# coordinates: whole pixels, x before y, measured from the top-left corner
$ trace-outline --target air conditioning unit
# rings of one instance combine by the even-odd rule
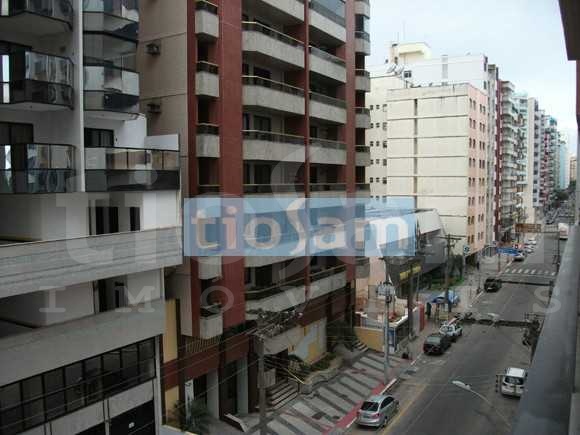
[[[162,102],[156,101],[152,101],[147,104],[148,113],[154,114],[158,114],[162,112],[161,103]]]
[[[157,41],[152,41],[146,45],[146,51],[148,54],[156,56],[161,54],[161,44]]]

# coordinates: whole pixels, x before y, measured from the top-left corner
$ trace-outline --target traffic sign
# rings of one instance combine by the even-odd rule
[[[497,252],[500,254],[508,255],[513,256],[518,255],[518,250],[514,248],[497,248]]]

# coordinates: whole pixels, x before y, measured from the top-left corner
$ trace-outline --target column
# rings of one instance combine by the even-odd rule
[[[243,358],[237,361],[237,401],[238,415],[242,416],[247,415],[249,411],[248,400],[248,379],[247,360],[247,356],[244,356]]]
[[[207,374],[207,407],[210,414],[213,418],[219,419],[219,383],[218,374],[217,370],[216,370]]]

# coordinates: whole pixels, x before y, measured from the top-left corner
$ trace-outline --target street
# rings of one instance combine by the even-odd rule
[[[506,421],[513,422],[519,399],[507,398],[495,392],[496,374],[502,373],[509,366],[528,368],[530,363],[530,349],[522,344],[523,329],[516,327],[497,327],[474,324],[464,326],[464,335],[442,356],[432,356],[420,355],[404,376],[404,380],[391,392],[400,402],[400,412],[381,433],[423,435],[450,434],[493,435],[511,433]],[[522,321],[526,313],[541,312],[547,301],[548,287],[536,285],[555,280],[555,266],[552,261],[557,244],[557,235],[545,234],[539,237],[535,252],[522,262],[517,262],[506,268],[502,278],[512,283],[505,283],[498,293],[483,293],[473,306],[473,311],[498,314],[502,319]],[[456,379],[469,385],[493,404],[493,407],[476,395],[450,384]],[[350,434],[367,434],[375,430],[351,426]],[[566,242],[562,242],[560,247],[563,251]]]

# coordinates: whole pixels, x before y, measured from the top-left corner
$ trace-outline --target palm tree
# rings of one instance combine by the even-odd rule
[[[210,415],[204,403],[200,400],[192,400],[186,403],[180,402],[175,403],[175,412],[179,419],[182,430],[201,435],[209,434]]]

